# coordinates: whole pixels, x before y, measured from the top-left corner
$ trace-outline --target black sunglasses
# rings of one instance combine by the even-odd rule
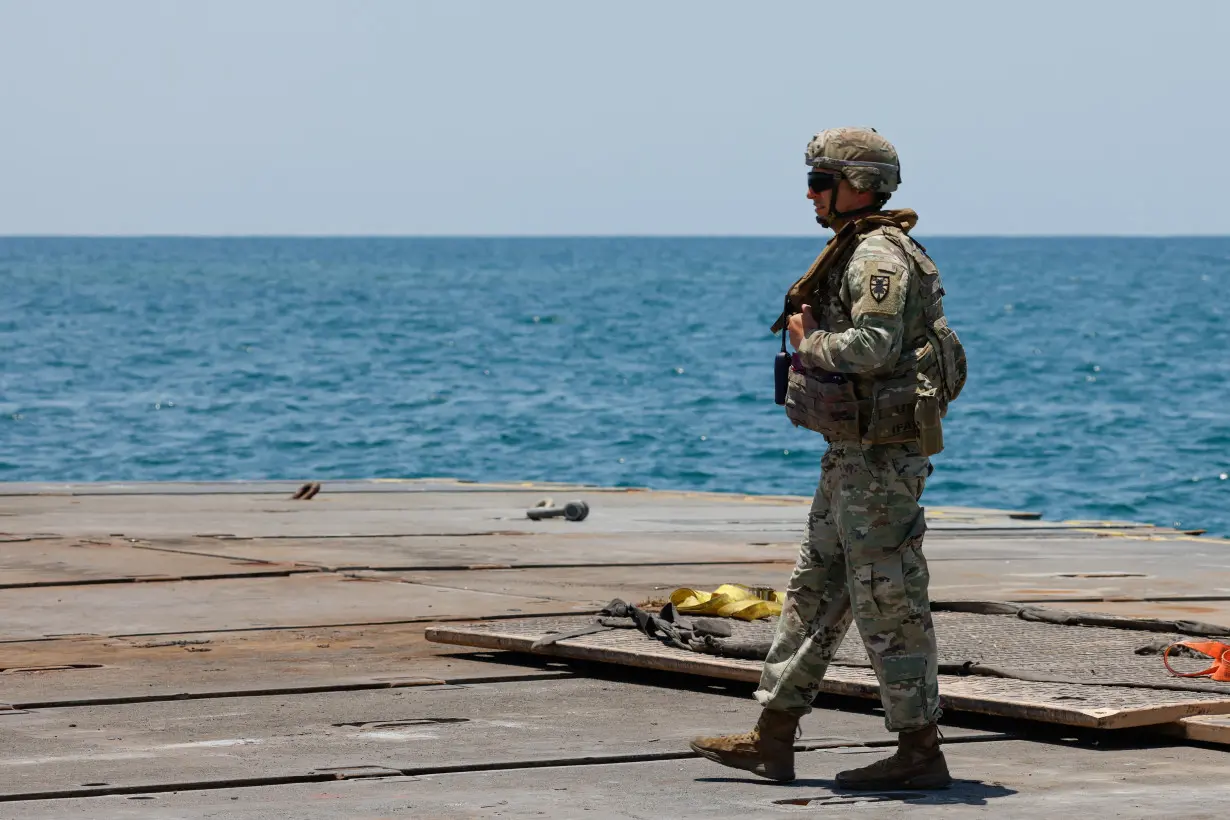
[[[821,171],[813,171],[808,172],[807,178],[809,190],[813,193],[818,194],[836,187],[840,178],[837,174]]]

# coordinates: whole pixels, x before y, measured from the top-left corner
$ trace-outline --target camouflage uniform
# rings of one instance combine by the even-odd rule
[[[919,499],[932,466],[914,442],[867,446],[857,441],[832,441],[822,460],[822,477],[809,514],[808,529],[787,593],[787,598],[756,696],[761,705],[776,710],[806,714],[833,655],[854,618],[881,686],[881,695],[889,731],[907,731],[935,722],[940,714],[937,684],[937,657],[928,597],[929,572],[921,547],[926,526]],[[876,230],[864,237],[830,291],[830,303],[812,308],[821,329],[804,340],[799,350],[804,366],[831,372],[861,375],[894,369],[900,357],[914,355],[910,341],[923,335],[923,315],[908,259],[896,244]],[[871,294],[871,276],[889,277],[888,290],[879,300]]]
[[[871,129],[833,129],[817,134],[808,147],[809,187],[815,195],[833,189],[832,175],[839,175],[857,191],[876,191],[875,205],[847,213],[835,211],[833,194],[821,223],[836,233],[809,271],[791,288],[774,332],[785,327],[789,316],[808,304],[819,327],[800,342],[789,372],[783,404],[792,423],[823,433],[829,444],[803,542],[755,698],[765,707],[755,728],[743,734],[695,738],[689,746],[704,758],[784,783],[794,779],[793,740],[799,716],[808,713],[827,669],[851,622],[856,623],[878,681],[888,729],[899,733],[898,749],[891,757],[836,775],[839,788],[943,788],[951,783],[935,726],[941,714],[937,682],[937,652],[928,596],[929,572],[921,548],[927,524],[919,500],[932,467],[928,456],[943,449],[941,421],[948,403],[960,393],[966,374],[965,353],[943,314],[943,290],[934,264],[907,234],[918,218],[913,212],[879,210],[900,182],[900,166],[894,147]]]

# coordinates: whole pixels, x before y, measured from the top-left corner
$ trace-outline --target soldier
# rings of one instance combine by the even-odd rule
[[[929,571],[921,549],[926,525],[919,499],[932,468],[928,457],[943,448],[939,420],[965,381],[965,355],[944,317],[938,271],[919,244],[907,235],[918,219],[915,212],[882,210],[901,178],[897,150],[872,129],[841,128],[821,132],[807,145],[808,185],[818,223],[836,232],[808,273],[790,289],[785,312],[772,329],[785,328],[794,350],[785,405],[792,422],[824,434],[828,445],[803,544],[755,697],[764,708],[756,727],[747,734],[695,739],[691,748],[708,759],[782,782],[794,780],[793,745],[801,716],[809,712],[821,681],[852,620],[856,623],[879,684],[887,728],[900,734],[896,754],[865,767],[837,774],[837,786],[846,789],[931,789],[951,784],[936,725],[941,715],[937,683],[937,653],[928,596]]]

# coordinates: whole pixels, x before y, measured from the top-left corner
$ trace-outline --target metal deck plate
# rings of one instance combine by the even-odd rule
[[[1140,684],[1173,683],[1156,655],[1136,655],[1135,650],[1169,636],[1131,630],[1060,626],[1022,621],[1014,617],[937,612],[935,618],[942,663],[960,663],[968,660],[1059,677],[1129,681]],[[1046,683],[997,678],[941,675],[940,688],[946,709],[1102,729],[1163,724],[1191,716],[1230,713],[1230,683],[1225,694],[1075,683]],[[759,681],[760,662],[720,658],[673,648],[630,629],[616,629],[550,644],[537,653],[750,682]],[[537,638],[591,624],[592,618],[571,616],[526,619],[467,625],[433,627],[427,631],[427,640],[458,645],[526,652]],[[822,687],[822,692],[878,699],[878,684],[870,669],[842,664],[867,663],[858,636],[852,632],[842,645]],[[771,622],[748,624],[733,622],[743,638],[772,630]]]

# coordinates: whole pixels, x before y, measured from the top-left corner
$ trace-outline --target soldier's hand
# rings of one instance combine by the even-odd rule
[[[818,324],[813,315],[811,306],[806,304],[801,307],[803,312],[789,316],[787,326],[791,344],[797,351],[803,339],[808,335],[818,329]]]

